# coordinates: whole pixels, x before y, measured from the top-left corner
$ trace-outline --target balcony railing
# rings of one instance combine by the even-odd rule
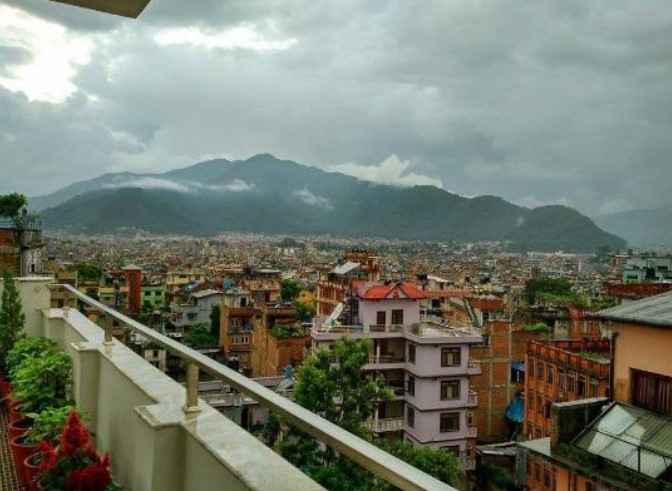
[[[369,364],[390,364],[403,363],[405,362],[405,358],[403,354],[397,355],[379,355],[371,354],[369,357]]]
[[[83,305],[102,313],[103,331],[75,309],[50,309],[50,294],[44,292],[46,284],[35,286],[35,280],[24,285],[19,281],[28,323],[33,322],[27,333],[53,338],[75,356],[74,397],[85,413],[92,413],[100,450],[112,450],[115,473],[126,487],[135,491],[165,491],[208,488],[202,480],[213,479],[223,482],[234,480],[246,489],[320,489],[320,487],[253,437],[235,425],[198,398],[199,372],[203,371],[285,418],[292,425],[309,434],[384,480],[404,490],[452,490],[449,486],[237,372],[166,336],[94,300],[68,285],[50,285],[64,290]],[[168,351],[182,360],[187,370],[186,390],[136,355],[112,336],[114,323]]]
[[[377,433],[392,432],[399,431],[403,430],[403,419],[401,416],[396,418],[387,418],[375,420],[370,421],[368,425],[369,429]]]
[[[469,391],[468,397],[467,400],[467,407],[477,407],[478,405],[478,394],[474,391]]]

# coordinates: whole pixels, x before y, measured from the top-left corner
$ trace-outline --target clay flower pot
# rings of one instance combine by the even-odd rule
[[[17,436],[24,434],[30,429],[32,428],[34,422],[33,418],[25,417],[14,422],[9,425],[9,436],[10,440]]]
[[[24,461],[24,466],[27,482],[27,487],[28,491],[37,491],[41,488],[37,480],[39,473],[40,466],[42,459],[42,453],[38,451],[28,456]]]
[[[11,384],[5,377],[1,377],[3,378],[0,378],[0,398],[4,398],[11,393]]]
[[[10,449],[11,449],[16,467],[17,473],[24,485],[27,484],[26,470],[24,464],[26,458],[37,451],[39,445],[26,443],[26,435],[21,435],[14,438],[10,441]]]
[[[18,401],[13,400],[10,404],[9,409],[9,419],[11,424],[23,418],[23,414],[20,407],[22,403]]]

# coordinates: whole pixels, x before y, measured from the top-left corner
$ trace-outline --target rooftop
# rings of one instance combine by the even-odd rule
[[[672,327],[672,292],[667,292],[662,294],[627,303],[597,312],[593,316],[597,318],[619,322],[650,325],[664,327]]]
[[[403,300],[407,299],[412,300],[419,300],[427,298],[423,291],[419,289],[416,285],[410,282],[402,282],[394,283],[392,282],[387,284],[383,283],[366,284],[360,288],[358,295],[361,300]]]

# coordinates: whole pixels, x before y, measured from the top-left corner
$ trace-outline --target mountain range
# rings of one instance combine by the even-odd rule
[[[225,231],[232,231],[277,234],[329,234],[337,236],[394,238],[411,240],[510,241],[516,248],[546,251],[557,250],[591,252],[600,246],[625,247],[624,240],[599,228],[587,217],[566,206],[546,206],[532,209],[515,205],[495,196],[463,197],[432,186],[399,187],[374,183],[276,158],[268,154],[261,154],[242,161],[212,160],[160,174],[115,173],[72,184],[51,194],[30,199],[31,208],[40,211],[46,228],[93,233],[112,232],[120,228],[136,228],[155,233],[179,233],[197,235],[211,235]]]
[[[602,228],[624,238],[631,246],[646,247],[665,246],[672,247],[672,206],[660,207],[662,208],[633,210],[599,216],[594,218],[595,223]]]

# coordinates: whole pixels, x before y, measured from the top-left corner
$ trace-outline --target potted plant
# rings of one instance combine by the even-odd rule
[[[39,486],[42,491],[60,491],[64,489],[76,491],[109,491],[113,489],[118,489],[112,482],[109,453],[103,456],[97,455],[93,447],[89,432],[83,424],[77,411],[71,410],[56,448],[47,443],[41,445],[42,459],[39,477]]]
[[[38,449],[38,445],[29,442],[28,437],[25,433],[15,437],[10,442],[10,449],[12,453],[17,473],[23,483],[27,485],[27,476],[24,464],[26,458],[32,454]]]
[[[53,407],[61,407],[68,404],[68,391],[71,385],[72,371],[72,361],[66,353],[60,352],[52,352],[45,354],[38,358],[26,359],[21,363],[16,371],[13,382],[14,388],[14,394],[17,400],[21,401],[20,409],[24,414],[33,413],[39,413],[45,409]]]
[[[23,312],[20,297],[13,278],[6,270],[3,276],[3,288],[0,307],[0,395],[6,396],[9,389],[7,378],[7,371],[6,362],[9,351],[13,348],[16,341],[22,337],[25,321],[25,316]]]
[[[40,357],[47,353],[56,352],[57,346],[55,342],[46,338],[32,337],[22,337],[16,341],[11,350],[7,353],[7,357],[5,363],[5,367],[9,376],[9,380],[6,387],[8,392],[3,399],[11,411],[11,403],[15,400],[11,392],[12,388],[11,381],[15,379],[19,368],[24,361]]]
[[[34,415],[34,422],[32,427],[26,434],[28,443],[37,445],[41,445],[45,443],[53,447],[58,444],[59,437],[63,431],[69,414],[75,409],[69,406],[65,406],[58,408],[52,408],[45,410],[38,414]],[[26,483],[29,489],[35,489],[35,482],[40,469],[40,465],[42,461],[42,453],[39,449],[26,458],[23,463],[26,479]]]

